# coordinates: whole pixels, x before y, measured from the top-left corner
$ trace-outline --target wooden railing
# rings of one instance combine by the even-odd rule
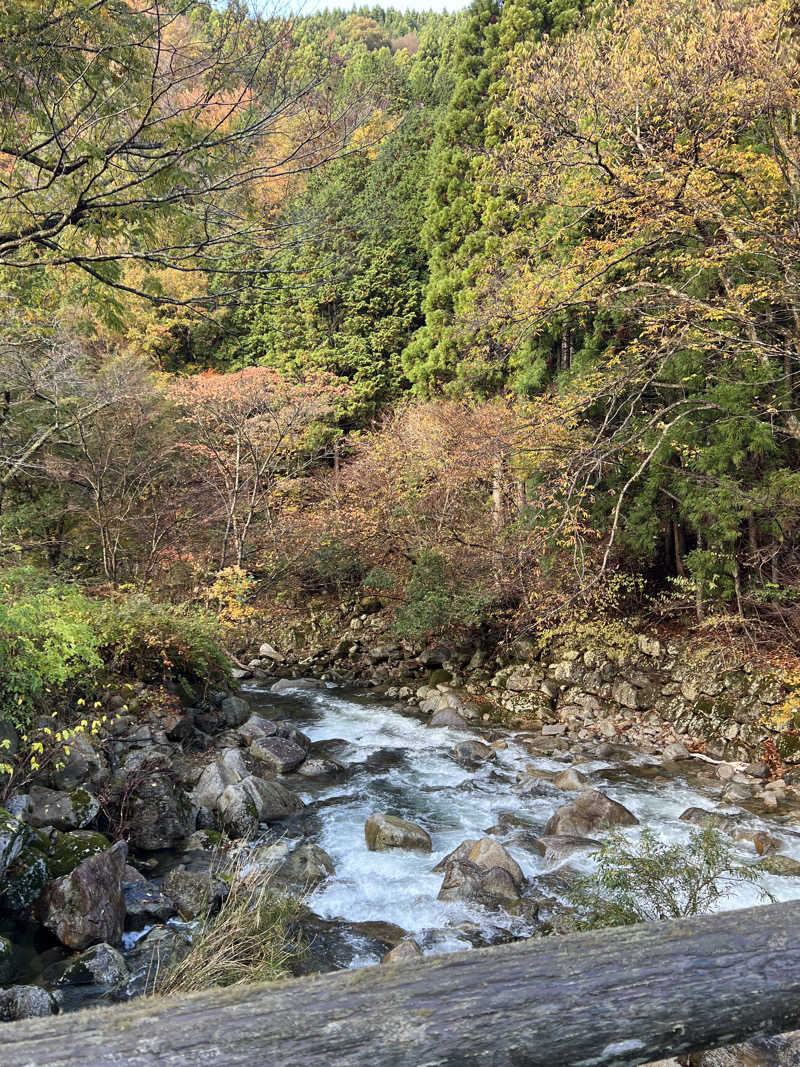
[[[595,1067],[635,1065],[683,1052],[737,1042],[757,1034],[779,1033],[800,1026],[800,901],[687,920],[534,940],[429,959],[419,963],[389,965],[290,980],[268,985],[210,990],[190,997],[140,1000],[121,1006],[0,1026],[0,1063],[5,1067],[91,1067],[95,1065],[185,1067],[517,1067]]]

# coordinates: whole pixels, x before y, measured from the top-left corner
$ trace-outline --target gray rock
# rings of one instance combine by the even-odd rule
[[[27,986],[17,985],[0,991],[0,1022],[11,1022],[32,1018],[52,1015],[58,1013],[58,1003],[55,997],[47,991],[36,986]]]
[[[4,878],[7,869],[18,856],[24,845],[27,831],[24,823],[4,809],[0,808],[0,881]]]
[[[278,821],[303,808],[303,803],[296,795],[277,782],[263,780],[250,775],[237,784],[228,786],[217,801],[217,808],[224,826],[228,832],[237,837],[248,837],[257,831],[259,824]]]
[[[36,904],[36,913],[41,923],[54,934],[66,947],[81,950],[99,942],[119,943],[123,932],[125,909],[122,880],[126,864],[127,846],[121,841],[105,852],[96,854],[81,862],[72,873],[48,884]]]
[[[761,870],[772,875],[784,877],[800,877],[800,861],[784,855],[767,855],[756,866]]]
[[[99,801],[85,789],[80,788],[67,792],[52,790],[36,785],[32,785],[29,792],[30,805],[24,821],[35,827],[52,826],[63,831],[82,829],[90,824],[99,811]]]
[[[478,839],[468,839],[463,842],[439,861],[431,870],[435,873],[442,873],[446,871],[448,866],[454,863],[467,859],[473,847],[478,843]]]
[[[231,748],[224,751],[218,759],[204,769],[191,795],[196,806],[215,810],[220,797],[228,787],[239,783],[250,774],[240,750]]]
[[[53,975],[53,985],[89,985],[106,988],[112,988],[128,980],[130,973],[123,957],[117,949],[106,943],[101,943],[92,947],[77,957],[59,966],[58,976]]]
[[[256,714],[252,714],[242,726],[237,729],[237,734],[248,742],[265,737],[274,736],[277,732],[277,727],[274,721],[265,718]]]
[[[686,746],[679,742],[674,742],[666,746],[663,753],[664,759],[670,762],[684,760],[691,758],[691,755]]]
[[[156,926],[137,942],[131,951],[127,953],[126,962],[133,978],[128,988],[129,993],[152,992],[158,974],[184,958],[190,950],[191,938],[189,932],[172,926]]]
[[[183,918],[190,920],[212,914],[218,910],[230,891],[227,883],[209,871],[201,872],[188,870],[183,864],[169,872],[163,883],[163,891],[174,903],[176,908]]]
[[[638,688],[626,680],[617,678],[612,685],[612,697],[615,702],[626,708],[633,709],[640,709],[648,707],[651,702],[652,692],[647,688]]]
[[[520,900],[519,890],[509,872],[502,868],[494,867],[486,870],[467,860],[461,860],[450,864],[447,868],[437,899],[448,902],[459,901],[479,903],[487,907],[500,907],[513,908]]]
[[[237,696],[229,696],[223,700],[220,706],[220,725],[224,728],[236,728],[242,726],[249,717],[251,712],[250,706],[247,701]]]
[[[264,763],[278,774],[289,774],[307,758],[305,749],[291,741],[281,737],[274,736],[254,739],[251,743],[249,750],[252,756]]]
[[[550,835],[538,838],[534,840],[535,847],[546,860],[553,862],[562,862],[577,852],[588,851],[594,851],[600,848],[600,842],[591,838],[569,835]]]
[[[365,837],[367,846],[370,851],[383,851],[395,848],[429,852],[433,849],[430,835],[416,824],[388,814],[372,814],[365,824]]]
[[[303,889],[311,889],[335,873],[334,863],[328,853],[315,844],[304,843],[295,848],[277,870],[275,877],[280,883]]]
[[[638,824],[638,819],[624,806],[610,799],[602,792],[595,790],[585,790],[572,801],[558,809],[549,820],[545,828],[545,836],[562,835],[585,837],[606,826],[630,826]]]
[[[313,779],[322,778],[331,778],[339,775],[345,773],[346,769],[342,764],[335,760],[326,758],[306,758],[300,766],[296,768],[296,773],[300,776]]]
[[[461,742],[455,746],[454,753],[458,760],[470,763],[477,763],[489,760],[496,759],[496,753],[490,746],[478,741],[470,740]]]
[[[126,912],[125,925],[128,930],[137,930],[156,923],[162,923],[175,914],[175,907],[172,900],[163,894],[157,886],[140,876],[140,880],[123,882],[123,890]],[[126,870],[125,877],[129,876]]]
[[[427,725],[434,728],[440,728],[445,727],[462,730],[469,730],[469,725],[465,718],[458,712],[451,708],[444,708],[435,711]]]
[[[691,807],[683,812],[680,816],[680,820],[703,828],[710,827],[732,835],[744,817],[743,813],[723,813],[704,809],[697,807]]]
[[[296,679],[280,679],[271,687],[270,692],[277,694],[282,694],[296,690],[317,690],[326,688],[325,683],[317,679],[303,678]]]
[[[137,762],[138,753],[125,762],[124,771],[129,790],[130,842],[136,848],[145,851],[153,851],[175,847],[195,830],[197,807],[190,796],[176,782],[170,768],[162,762],[143,773],[145,767]]]
[[[475,843],[467,856],[467,860],[480,868],[488,871],[497,868],[504,870],[511,878],[518,890],[524,884],[525,879],[521,868],[501,843],[490,837],[484,837]]]
[[[94,790],[99,790],[108,782],[111,772],[106,759],[97,752],[87,737],[78,735],[70,740],[70,755],[63,757],[63,766],[54,770],[52,776],[53,785],[59,790],[70,791],[84,783]]]
[[[580,791],[584,789],[588,780],[587,776],[573,767],[571,767],[555,775],[553,781],[553,785],[558,789],[566,791]]]

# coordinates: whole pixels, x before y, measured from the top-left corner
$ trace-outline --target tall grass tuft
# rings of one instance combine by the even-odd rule
[[[189,952],[154,978],[154,996],[169,996],[199,991],[208,988],[273,981],[287,976],[289,963],[300,953],[302,947],[297,930],[297,921],[302,911],[302,904],[298,899],[272,890],[263,870],[249,870],[239,858],[222,875],[230,884],[230,891],[218,912],[202,921],[196,930]]]

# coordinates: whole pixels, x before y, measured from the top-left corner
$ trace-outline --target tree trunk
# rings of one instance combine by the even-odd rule
[[[332,973],[260,986],[213,989],[188,997],[141,1000],[130,1004],[2,1026],[2,1067],[157,1067],[457,1067],[629,1067],[683,1053],[792,1029],[800,1025],[800,900],[787,903],[691,919],[548,938],[447,955],[423,961]]]

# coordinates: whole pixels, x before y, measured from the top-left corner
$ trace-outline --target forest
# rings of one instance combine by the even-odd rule
[[[302,611],[310,603],[378,595],[394,606],[397,632],[414,639],[467,630],[523,636],[580,619],[642,613],[661,624],[785,654],[798,635],[800,397],[798,52],[796,12],[783,2],[478,0],[453,15],[364,8],[290,17],[182,0],[6,0],[0,60],[0,536],[2,698],[21,709],[35,708],[48,641],[62,674],[76,675],[112,645],[98,618],[142,612],[141,631],[205,626],[203,610],[235,627],[253,611]]]

